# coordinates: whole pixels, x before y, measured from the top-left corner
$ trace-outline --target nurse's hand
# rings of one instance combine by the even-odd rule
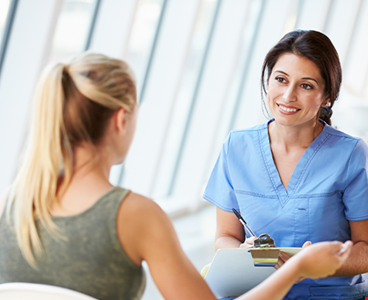
[[[247,248],[252,247],[255,239],[257,239],[257,237],[249,237],[251,238],[247,238],[244,243],[243,243],[238,247],[241,248]]]
[[[274,268],[279,269],[286,261],[290,259],[290,257],[285,253],[284,252],[280,252],[279,254],[279,258],[277,263]],[[309,241],[308,241],[304,243],[302,247],[303,248],[310,246],[312,243]],[[298,283],[307,278],[305,277],[301,277],[294,283]]]

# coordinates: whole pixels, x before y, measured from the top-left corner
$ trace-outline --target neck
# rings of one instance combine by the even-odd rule
[[[112,164],[109,160],[107,155],[102,151],[95,146],[87,145],[80,145],[74,149],[74,165],[73,178],[78,178],[85,177],[91,174],[98,175],[102,179],[109,180],[110,171]]]
[[[109,180],[110,170],[113,164],[109,159],[109,157],[106,152],[99,148],[86,143],[75,147],[73,160],[74,162],[73,170],[71,179],[67,187],[65,182],[61,180],[58,191],[63,194],[58,196],[63,196],[66,189],[77,186],[94,186],[97,184],[110,185]]]
[[[111,161],[111,155],[107,155],[109,152],[90,145],[80,145],[74,149],[74,164],[72,177],[69,183],[62,181],[59,186],[58,203],[54,203],[51,210],[53,215],[71,215],[79,213],[90,207],[108,190],[112,187],[109,181],[110,170],[113,163]]]
[[[308,123],[297,126],[287,126],[280,124],[275,121],[269,124],[269,131],[270,141],[272,145],[276,145],[283,148],[287,151],[297,148],[308,148],[309,146],[322,131],[324,126],[318,121],[314,120]]]

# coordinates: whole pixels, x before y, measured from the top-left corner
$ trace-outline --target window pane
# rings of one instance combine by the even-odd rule
[[[4,32],[4,29],[8,12],[10,4],[10,0],[0,0],[0,45],[1,45]]]
[[[128,47],[128,51],[126,59],[134,71],[136,77],[138,92],[140,92],[145,74],[148,61],[152,48],[155,35],[163,4],[163,0],[140,0],[138,6],[133,25]]]
[[[171,193],[172,186],[176,183],[172,182],[180,155],[182,143],[185,133],[187,122],[190,117],[193,98],[202,62],[204,58],[206,45],[209,36],[214,14],[216,9],[217,1],[211,0],[202,0],[201,4],[195,24],[193,37],[184,76],[178,95],[173,113],[172,121],[169,129],[167,139],[162,157],[163,157],[154,191],[154,198],[159,198],[167,196]]]
[[[55,33],[53,40],[51,53],[50,57],[50,61],[60,61],[84,51],[90,28],[96,0],[64,0],[62,10],[59,16]]]

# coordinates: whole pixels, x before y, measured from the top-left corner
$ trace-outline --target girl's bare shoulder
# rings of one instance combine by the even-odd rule
[[[142,195],[136,193],[130,192],[124,200],[121,206],[119,211],[121,217],[125,218],[134,219],[140,220],[145,222],[150,221],[154,221],[158,219],[167,218],[166,214],[161,208],[158,204],[151,199]]]

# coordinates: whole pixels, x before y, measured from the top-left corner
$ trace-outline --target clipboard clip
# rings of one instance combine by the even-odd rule
[[[254,240],[253,247],[248,249],[252,256],[253,262],[255,267],[273,267],[277,264],[279,255],[280,249],[275,247],[275,243],[273,239],[267,234],[261,234],[258,238]]]
[[[273,239],[267,234],[261,234],[258,238],[254,240],[253,248],[270,248],[275,247],[275,243]]]

